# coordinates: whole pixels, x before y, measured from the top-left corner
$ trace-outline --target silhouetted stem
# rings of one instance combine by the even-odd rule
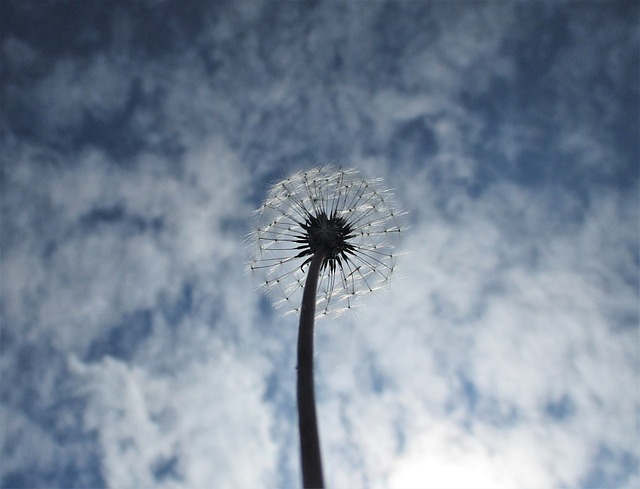
[[[320,447],[316,414],[314,387],[313,364],[315,311],[317,287],[320,268],[325,254],[323,250],[317,250],[314,254],[309,267],[303,294],[300,317],[298,345],[297,390],[300,442],[303,485],[304,489],[311,489],[324,488]]]

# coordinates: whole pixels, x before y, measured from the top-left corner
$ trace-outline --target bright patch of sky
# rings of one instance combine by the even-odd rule
[[[634,2],[244,2],[154,1],[1,2],[1,220],[0,487],[212,488],[296,487],[300,479],[295,401],[295,317],[280,318],[246,273],[246,236],[255,224],[252,213],[274,181],[293,172],[328,163],[357,168],[368,177],[383,177],[409,215],[396,276],[388,289],[364,297],[355,312],[318,322],[316,378],[321,442],[329,487],[414,488],[636,487],[640,484],[639,297],[639,5]]]

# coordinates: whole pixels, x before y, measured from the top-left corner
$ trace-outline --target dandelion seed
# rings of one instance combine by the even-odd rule
[[[382,187],[380,179],[365,179],[354,169],[335,169],[331,167],[324,167],[296,173],[272,186],[265,202],[257,212],[260,225],[252,235],[254,250],[250,268],[260,279],[268,295],[273,298],[276,307],[293,306],[287,313],[299,312],[306,275],[314,253],[321,248],[326,253],[320,269],[316,306],[317,317],[328,314],[337,315],[353,306],[354,302],[359,296],[385,286],[394,270],[395,262],[394,248],[397,238],[402,232],[401,220],[403,213],[393,210],[391,192]]]

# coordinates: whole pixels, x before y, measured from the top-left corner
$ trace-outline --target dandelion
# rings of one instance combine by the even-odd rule
[[[380,187],[381,179],[363,179],[357,171],[325,167],[297,173],[273,186],[265,202],[258,211],[260,226],[253,234],[254,254],[250,267],[260,279],[260,284],[274,300],[276,307],[285,307],[288,313],[299,313],[307,270],[315,253],[320,251],[324,253],[318,280],[317,317],[329,314],[337,315],[353,307],[356,297],[386,286],[395,266],[394,244],[402,229],[400,223],[401,214],[393,210],[391,192]]]
[[[298,345],[297,390],[303,483],[304,487],[324,487],[315,408],[313,380],[313,340],[314,318],[330,314],[338,314],[352,307],[357,297],[386,285],[395,267],[394,242],[402,231],[400,220],[402,213],[393,211],[391,191],[381,187],[381,179],[365,179],[354,169],[335,169],[329,166],[296,173],[273,186],[265,202],[258,211],[259,227],[251,236],[254,244],[254,255],[249,268],[260,277],[260,283],[275,300],[276,307],[287,306],[289,311],[300,313]]]

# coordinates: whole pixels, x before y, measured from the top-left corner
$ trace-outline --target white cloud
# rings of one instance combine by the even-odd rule
[[[200,325],[200,345],[188,347],[193,357],[180,360],[166,343],[160,353],[177,361],[174,371],[154,371],[152,367],[133,366],[108,357],[97,363],[86,364],[71,358],[71,369],[90,401],[83,420],[84,430],[96,432],[101,446],[104,476],[108,486],[119,489],[145,487],[182,487],[205,488],[213,486],[256,487],[269,486],[272,480],[277,450],[270,433],[272,416],[262,399],[264,362],[241,361],[231,346],[220,344]]]
[[[551,486],[554,482],[547,477],[547,473],[538,461],[536,449],[522,450],[514,449],[515,444],[497,450],[485,443],[482,437],[474,437],[449,421],[435,418],[431,420],[424,426],[422,435],[413,440],[406,453],[399,457],[394,466],[389,479],[388,487],[408,489],[432,489],[487,488],[534,488]]]
[[[122,60],[110,59],[104,55],[99,55],[89,60],[63,59],[56,62],[53,70],[50,75],[43,79],[34,92],[34,96],[38,102],[38,121],[46,132],[58,132],[65,129],[77,130],[83,122],[83,117],[90,115],[98,120],[104,120],[123,110],[130,95],[129,89],[133,74],[131,65],[121,63]]]
[[[36,166],[37,152],[26,150],[21,156],[21,170],[11,175],[13,185],[8,199],[22,219],[19,245],[3,253],[3,279],[12,285],[3,295],[4,313],[17,344],[48,342],[55,351],[74,354],[70,365],[88,405],[84,412],[83,434],[98,433],[101,472],[108,487],[209,487],[213,486],[255,487],[272,482],[279,451],[271,434],[273,415],[264,399],[264,379],[272,370],[263,357],[272,347],[264,335],[252,333],[258,299],[244,270],[243,224],[251,214],[245,198],[250,190],[246,168],[239,166],[235,154],[217,139],[192,146],[175,176],[171,176],[172,163],[143,154],[132,168],[117,167],[100,151],[87,151],[78,156],[78,162],[64,169]],[[151,310],[150,330],[142,337],[129,336],[132,358],[119,359],[106,355],[83,361],[93,346],[109,337],[132,312]],[[192,284],[192,304],[174,306],[185,284]],[[44,471],[58,448],[42,444]],[[175,323],[169,324],[161,311],[181,306]],[[3,466],[4,473],[19,469],[19,456],[14,464]],[[51,397],[43,396],[41,405],[56,401],[52,386]],[[16,416],[2,416],[17,426]]]
[[[8,198],[16,201],[15,210],[24,221],[22,247],[7,250],[4,271],[11,285],[6,299],[7,309],[17,327],[25,318],[34,317],[39,333],[48,328],[61,341],[60,348],[81,351],[107,325],[116,322],[122,314],[155,306],[162,290],[174,295],[186,277],[196,276],[203,281],[232,256],[238,268],[242,270],[243,250],[236,245],[236,239],[242,239],[242,231],[226,229],[224,221],[237,222],[247,218],[249,211],[245,198],[248,191],[246,170],[238,166],[234,156],[221,143],[211,142],[195,149],[185,159],[184,176],[179,179],[169,177],[168,173],[171,163],[144,155],[133,169],[119,169],[100,152],[90,151],[79,155],[78,162],[63,170],[34,166],[35,153],[28,151],[21,155],[21,170],[11,175],[12,190]],[[101,221],[95,212],[114,212],[120,219]],[[18,204],[24,193],[31,196],[29,202]]]

